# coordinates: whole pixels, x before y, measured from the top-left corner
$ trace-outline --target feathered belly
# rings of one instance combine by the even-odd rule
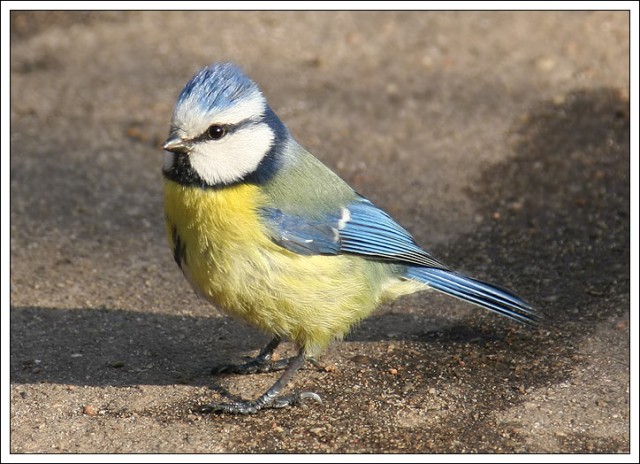
[[[225,311],[269,333],[287,337],[297,342],[312,354],[321,350],[332,340],[343,336],[353,324],[365,317],[386,297],[415,291],[409,283],[404,283],[390,272],[389,266],[370,262],[355,256],[298,255],[283,248],[273,242],[263,228],[256,212],[258,197],[257,186],[241,185],[221,190],[204,190],[192,187],[185,187],[165,180],[165,207],[168,240],[174,256],[197,293]]]

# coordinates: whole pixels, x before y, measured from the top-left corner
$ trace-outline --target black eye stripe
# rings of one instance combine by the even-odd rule
[[[215,140],[219,140],[225,136],[233,132],[238,128],[234,125],[215,124],[214,123],[207,128],[203,133],[196,137],[189,140],[191,144]],[[222,131],[220,136],[216,137],[212,137],[212,133],[211,133],[214,128],[218,128]]]
[[[202,134],[192,140],[192,142],[199,142],[213,140],[218,140],[241,129],[254,125],[256,125],[262,122],[262,120],[254,117],[252,118],[248,118],[239,122],[235,124],[220,124],[214,123],[209,126]],[[222,135],[217,137],[212,137],[211,131],[215,128],[222,130]]]

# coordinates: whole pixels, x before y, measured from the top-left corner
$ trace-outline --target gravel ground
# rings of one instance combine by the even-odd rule
[[[14,12],[11,16],[11,251],[10,452],[23,453],[630,453],[630,216],[629,15],[624,12],[215,12],[44,13]],[[229,395],[255,397],[274,381],[275,375],[209,376],[210,366],[254,354],[269,338],[223,315],[196,298],[173,261],[165,242],[161,198],[161,142],[166,138],[174,99],[193,72],[210,62],[232,59],[261,85],[271,104],[299,141],[412,232],[418,241],[453,268],[513,288],[546,315],[540,328],[528,329],[453,299],[431,293],[416,294],[383,307],[320,358],[325,369],[307,367],[296,376],[292,388],[317,391],[325,403],[243,417],[198,414],[198,405]]]

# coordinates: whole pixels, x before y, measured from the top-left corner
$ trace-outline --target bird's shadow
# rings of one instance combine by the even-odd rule
[[[29,383],[40,382],[66,384],[105,386],[124,386],[139,384],[169,384],[212,385],[211,367],[230,362],[241,362],[246,355],[255,355],[270,338],[238,322],[217,316],[201,317],[146,313],[117,309],[62,309],[31,307],[12,307],[10,316],[11,334],[11,380],[15,383]],[[482,340],[489,341],[501,336],[472,329],[463,325],[447,326],[443,318],[440,324],[416,326],[415,317],[387,311],[374,315],[365,321],[348,336],[348,341],[367,343],[383,340],[445,340],[461,342]],[[394,327],[396,331],[389,335],[388,327]]]

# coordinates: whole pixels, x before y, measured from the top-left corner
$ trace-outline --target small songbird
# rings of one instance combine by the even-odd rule
[[[332,340],[339,339],[383,302],[429,288],[448,294],[524,323],[535,323],[538,317],[530,305],[508,290],[456,273],[419,246],[403,227],[361,195],[294,140],[284,123],[274,113],[256,84],[232,63],[216,63],[197,72],[180,93],[173,114],[170,135],[164,145],[164,203],[168,241],[175,260],[198,295],[228,313],[274,336],[271,342],[252,360],[244,364],[220,366],[214,373],[249,373],[285,370],[272,387],[255,400],[210,404],[206,411],[248,414],[267,408],[281,408],[300,403],[304,399],[320,401],[318,394],[308,392],[278,395],[304,361],[322,352]],[[282,339],[293,341],[299,349],[297,356],[272,362],[272,355]]]

